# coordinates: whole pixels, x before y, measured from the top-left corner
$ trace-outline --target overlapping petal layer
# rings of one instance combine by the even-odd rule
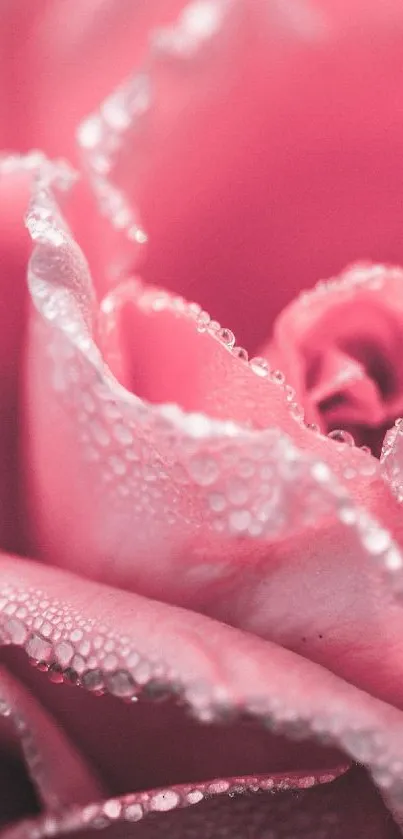
[[[90,769],[66,735],[59,727],[51,715],[40,706],[39,702],[2,668],[0,674],[0,718],[8,723],[10,735],[20,744],[30,778],[37,791],[40,800],[45,809],[56,810],[73,803],[87,803],[100,795],[101,789],[95,777],[94,770]],[[0,741],[4,750],[4,731],[0,728]],[[5,593],[4,584],[1,591]]]
[[[79,583],[74,575],[4,556],[0,568],[5,602],[1,604],[2,641],[23,647],[30,657],[56,680],[80,685],[91,692],[107,691],[120,699],[140,696],[139,705],[127,709],[136,730],[136,714],[144,715],[143,703],[161,696],[161,690],[184,703],[200,723],[207,724],[206,733],[218,723],[231,726],[231,720],[239,719],[238,737],[246,714],[275,735],[283,734],[290,738],[317,740],[342,750],[348,757],[367,766],[398,821],[401,817],[403,720],[400,712],[365,694],[316,665],[277,646],[185,610],[155,602],[91,582]],[[181,800],[185,788],[173,787],[168,778],[165,786],[141,796],[127,796],[119,804],[87,809],[87,823],[103,817],[105,825],[119,817],[138,820],[152,813],[197,804],[206,798],[206,788],[201,784],[202,796]],[[109,733],[109,754],[101,759],[99,747],[102,743],[95,716],[79,712],[80,704],[68,702],[65,708],[75,709],[65,727],[74,729],[82,744],[89,743],[94,720],[92,750],[98,752],[98,768],[113,771],[114,757],[122,759],[111,745],[113,726]],[[64,705],[46,690],[46,678],[43,674],[34,682],[37,696],[51,702],[58,716]],[[78,687],[52,686],[61,697],[64,691],[79,695]],[[187,794],[198,790],[195,768]],[[93,704],[108,707],[106,698],[94,697]],[[322,783],[332,778],[332,770],[322,770]],[[267,753],[267,776],[273,756],[269,747]],[[181,730],[177,730],[175,754],[179,747]],[[171,757],[170,772],[175,773],[175,757]],[[307,761],[312,747],[306,742]],[[143,728],[142,738],[147,737],[147,727]],[[157,706],[164,717],[164,706]],[[246,801],[246,818],[250,818]],[[262,731],[260,741],[266,743]]]
[[[364,258],[401,263],[399,153],[403,128],[396,104],[399,99],[403,29],[402,6],[395,0],[385,4],[294,2],[227,2],[207,0],[188,4],[175,25],[151,34],[147,61],[141,62],[136,73],[85,123],[79,135],[94,183],[103,203],[119,228],[136,231],[138,208],[149,239],[144,267],[146,279],[196,300],[219,320],[230,323],[241,341],[253,350],[268,337],[276,315],[304,288],[311,287],[319,277],[332,276],[353,260]]]
[[[399,707],[403,705],[401,684],[402,617],[390,583],[400,590],[400,510],[382,481],[375,460],[359,450],[339,447],[303,427],[295,397],[279,375],[233,351],[233,335],[183,300],[137,286],[117,285],[99,308],[94,288],[102,294],[107,274],[92,281],[84,258],[62,219],[50,186],[68,179],[63,171],[44,167],[28,222],[36,247],[30,270],[31,314],[24,396],[25,467],[31,542],[38,557],[104,581],[205,612],[301,652],[363,688]],[[314,4],[255,4],[250,26],[241,26],[246,3],[192,3],[174,28],[157,33],[153,65],[111,98],[80,136],[90,150],[90,167],[98,195],[117,226],[142,248],[146,238],[135,205],[138,199],[152,240],[145,275],[181,290],[193,284],[202,303],[224,320],[229,289],[237,304],[233,323],[254,338],[267,333],[270,318],[259,286],[270,290],[272,314],[292,290],[292,282],[276,296],[266,282],[268,267],[283,261],[285,241],[289,245],[291,195],[310,193],[313,210],[303,214],[288,274],[300,288],[308,268],[316,272],[306,225],[314,226],[320,241],[318,263],[357,255],[357,241],[367,248],[369,229],[376,255],[392,257],[397,237],[392,224],[386,246],[374,201],[351,202],[351,178],[359,146],[363,171],[371,171],[379,136],[366,133],[366,155],[362,155],[362,131],[373,111],[361,97],[362,85],[377,81],[377,60],[368,61],[366,26],[359,38],[336,34],[337,62],[328,46],[338,27]],[[65,679],[127,699],[173,685],[204,721],[216,718],[217,706],[243,708],[279,731],[323,735],[371,770],[397,818],[401,819],[401,716],[318,667],[278,647],[190,613],[87,582],[77,595],[77,578],[5,559],[5,638],[20,645],[58,681]],[[290,154],[280,155],[279,182],[258,151],[234,194],[231,177],[255,139],[267,136],[267,113],[256,105],[267,89],[267,34],[281,33],[283,59],[273,43],[272,68],[280,82],[280,119],[270,123],[271,136],[281,149],[290,99],[304,103],[304,131],[298,110],[289,121],[299,172],[281,210],[285,168],[290,169]],[[340,84],[340,55],[348,75],[353,104],[341,106],[345,156],[335,168],[332,123],[325,133],[329,144],[312,183],[310,156],[319,136],[329,82]],[[401,39],[401,18],[390,2],[388,24],[378,30],[383,47],[388,46],[392,77]],[[366,211],[363,226],[348,223],[341,238],[331,213],[321,212],[322,189],[335,195],[336,216],[345,216],[345,183],[351,222]],[[390,195],[389,161],[368,190]],[[90,818],[113,822],[122,801],[90,812]],[[130,264],[130,244],[115,263],[110,248],[108,269],[116,274]],[[394,436],[388,453],[395,490],[401,480]],[[234,42],[243,52],[245,39],[258,45],[251,60],[234,61]],[[380,122],[388,127],[396,108],[379,93]],[[269,251],[262,246],[274,201],[278,209]],[[210,225],[212,196],[220,183],[222,187],[213,236]],[[313,121],[306,120],[306,84],[314,90]],[[249,303],[258,293],[261,310],[251,328]],[[202,177],[199,203],[182,201],[187,189],[193,194]],[[170,160],[183,159],[180,189]],[[205,283],[206,265],[212,266],[221,283]],[[361,68],[355,83],[350,73],[353,54]],[[83,720],[78,713],[76,736],[86,738]],[[335,171],[339,194],[323,176]],[[257,101],[249,102],[250,82],[256,80]],[[335,837],[351,828],[333,821]],[[290,54],[293,62],[292,91],[287,86]],[[172,789],[163,791],[158,801],[171,801]],[[50,819],[44,831],[63,827]],[[253,273],[254,283],[245,282],[246,268]],[[355,111],[357,99],[364,103],[361,116]],[[194,139],[204,130],[203,149]],[[371,829],[382,830],[375,813]],[[277,91],[268,98],[276,111]],[[265,184],[271,181],[271,205]]]
[[[400,269],[381,265],[359,264],[350,267],[338,278],[319,283],[311,292],[305,292],[284,311],[276,322],[272,340],[263,354],[279,365],[301,398],[310,421],[318,423],[325,432],[336,428],[351,431],[357,443],[372,443],[373,450],[379,455],[385,431],[403,412],[403,373],[400,348],[400,337],[403,319],[403,274]]]
[[[25,830],[34,828],[38,839],[57,829],[58,835],[80,837],[100,835],[106,839],[161,839],[169,833],[170,839],[189,839],[201,835],[206,839],[216,839],[218,833],[236,839],[244,839],[245,834],[252,839],[261,839],[270,829],[270,839],[293,839],[297,836],[310,838],[324,836],[328,839],[398,839],[399,830],[385,812],[382,803],[363,772],[353,771],[340,780],[305,791],[284,791],[258,794],[254,793],[211,794],[201,803],[168,809],[171,802],[167,796],[162,800],[167,812],[154,812],[146,820],[141,815],[141,806],[133,796],[65,813],[61,818],[48,817],[34,823],[24,823],[6,833],[4,839],[22,839]],[[191,789],[189,798],[195,793]]]
[[[32,312],[26,374],[25,451],[26,483],[34,554],[51,563],[158,598],[198,609],[301,651],[380,696],[400,705],[401,614],[386,577],[400,588],[401,554],[387,527],[399,537],[400,509],[377,472],[377,460],[360,450],[338,445],[306,428],[290,407],[284,383],[235,355],[227,330],[207,329],[204,314],[180,301],[132,286],[128,302],[135,329],[123,330],[115,307],[120,291],[105,300],[100,317],[85,260],[62,220],[49,183],[61,173],[49,167],[40,184],[27,222],[36,245],[30,268]],[[190,368],[188,385],[169,363],[165,378],[152,359],[158,347],[163,355],[165,332],[176,330],[177,361],[181,363],[181,345]],[[124,383],[155,401],[168,396],[196,413],[186,413],[176,404],[152,404],[122,386],[112,374],[98,347],[105,341],[113,363],[134,365],[132,372],[118,371]],[[213,368],[217,383],[206,387],[204,363]],[[128,334],[131,342],[129,350],[121,348]]]
[[[51,155],[66,155],[73,161],[75,157],[74,131],[79,121],[142,59],[150,28],[166,23],[175,16],[183,5],[183,0],[142,0],[134,4],[126,0],[119,4],[106,0],[87,0],[77,8],[71,9],[67,22],[63,0],[43,0],[39,6],[28,5],[22,0],[5,3],[3,8],[0,50],[2,77],[1,82],[0,147],[26,153],[32,146],[44,148]],[[104,60],[106,43],[108,60]]]

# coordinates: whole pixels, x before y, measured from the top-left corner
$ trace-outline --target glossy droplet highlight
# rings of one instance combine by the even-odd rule
[[[271,372],[270,377],[274,384],[283,385],[285,384],[285,376],[283,372],[279,370],[275,370]]]
[[[173,790],[164,790],[154,795],[151,800],[150,805],[150,809],[157,812],[166,812],[173,809],[179,805],[180,798],[177,792]]]
[[[26,650],[29,657],[38,662],[46,662],[50,658],[52,650],[52,645],[41,636],[37,634],[33,634],[28,641],[26,645]]]
[[[81,681],[84,687],[88,690],[97,692],[102,690],[104,686],[104,682],[102,672],[99,668],[94,669],[86,671],[83,675]]]
[[[266,360],[262,357],[254,357],[249,362],[250,366],[254,373],[262,377],[268,376],[269,371],[269,366]]]
[[[336,442],[348,445],[349,446],[354,446],[354,439],[352,435],[348,432],[344,430],[340,429],[336,429],[328,433],[329,438]]]
[[[134,684],[132,678],[127,672],[121,670],[115,672],[108,677],[107,682],[108,687],[112,694],[119,697],[130,697],[134,692]]]
[[[6,630],[9,636],[11,642],[15,644],[23,644],[27,637],[27,630],[23,622],[15,618],[10,618],[6,623]]]
[[[227,346],[232,349],[235,345],[235,338],[234,333],[230,330],[226,328],[222,328],[219,333],[220,340]]]

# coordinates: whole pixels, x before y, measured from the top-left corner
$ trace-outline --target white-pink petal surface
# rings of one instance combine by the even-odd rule
[[[4,639],[12,638],[15,628],[10,603],[17,610],[21,603],[25,604],[25,617],[19,621],[19,643],[32,653],[36,642],[36,659],[65,668],[67,647],[71,649],[68,665],[74,670],[80,659],[79,677],[94,667],[106,688],[118,696],[129,696],[154,681],[161,681],[176,693],[179,689],[199,720],[213,721],[217,714],[233,710],[247,711],[258,719],[266,719],[273,732],[317,738],[340,748],[352,758],[368,766],[397,819],[401,819],[401,758],[403,730],[401,712],[365,694],[316,665],[286,650],[193,613],[89,582],[78,585],[74,575],[41,567],[33,563],[2,557],[0,572],[8,582],[3,585],[6,601],[2,621]],[[43,598],[49,603],[46,617],[41,623],[50,625],[46,637],[42,636],[37,616]],[[75,717],[75,726],[88,726],[88,720]],[[109,660],[112,647],[115,661],[111,672]]]

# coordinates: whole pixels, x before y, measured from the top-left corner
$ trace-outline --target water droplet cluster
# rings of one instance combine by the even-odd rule
[[[107,382],[96,381],[92,370],[81,353],[68,358],[62,354],[72,346],[64,343],[59,334],[52,332],[39,341],[51,358],[53,366],[52,379],[63,371],[65,387],[62,394],[58,381],[58,405],[65,392],[69,411],[73,416],[89,485],[104,500],[109,523],[114,515],[127,515],[137,536],[131,538],[130,553],[135,539],[137,551],[148,551],[160,534],[156,534],[155,524],[163,516],[162,527],[166,547],[191,536],[199,524],[219,537],[278,538],[323,516],[335,514],[345,524],[346,515],[339,512],[339,497],[332,487],[337,485],[329,470],[327,481],[322,479],[327,467],[298,452],[286,436],[274,428],[255,435],[228,422],[222,423],[197,414],[184,415],[176,406],[149,406],[125,392],[123,400],[115,397]],[[367,466],[357,459],[357,470],[350,468],[352,478]],[[351,501],[357,527],[361,516]],[[136,520],[141,521],[141,533],[135,526]],[[40,361],[43,381],[44,363]]]
[[[127,795],[80,807],[74,807],[64,813],[45,817],[35,820],[36,836],[62,835],[67,832],[90,828],[101,829],[117,822],[126,822],[131,823],[140,821],[152,813],[167,813],[174,810],[187,808],[198,804],[204,800],[224,795],[230,798],[247,794],[294,790],[307,790],[319,784],[329,783],[345,771],[346,767],[341,767],[334,772],[325,772],[314,775],[299,775],[295,773],[290,775],[267,777],[234,777],[230,779],[218,779],[195,785],[186,785],[147,792]],[[18,839],[18,829],[11,834],[12,839]],[[23,825],[26,830],[27,821]]]
[[[21,710],[13,705],[12,701],[4,694],[0,686],[0,717],[8,721],[14,730],[18,741],[27,767],[31,777],[34,779],[36,786],[40,789],[47,787],[47,770],[45,761],[43,759],[40,746]],[[59,804],[58,800],[54,801],[55,806]]]
[[[192,58],[200,52],[221,30],[229,4],[226,0],[194,0],[187,4],[173,25],[156,30],[152,35],[150,43],[154,49],[165,55],[182,60],[187,60]]]
[[[130,534],[125,547],[119,541],[119,561],[126,576],[134,556],[142,568],[142,583],[147,593],[155,576],[143,559],[152,553],[158,559],[175,555],[183,573],[189,565],[191,541],[197,544],[198,528],[211,533],[219,543],[221,539],[282,539],[328,515],[354,530],[363,551],[392,575],[397,586],[402,556],[389,535],[381,551],[374,536],[376,526],[340,488],[334,476],[322,462],[297,450],[285,434],[275,428],[256,432],[229,421],[214,420],[203,414],[185,413],[176,405],[149,405],[121,387],[106,367],[91,334],[92,293],[90,276],[78,248],[68,237],[61,248],[55,244],[53,232],[58,230],[59,212],[54,213],[49,184],[39,184],[34,209],[45,212],[53,235],[41,234],[30,268],[29,279],[31,293],[38,315],[32,326],[33,351],[29,355],[30,373],[28,379],[35,391],[34,412],[30,422],[35,438],[47,448],[55,427],[63,427],[64,438],[71,440],[63,462],[64,447],[57,447],[58,470],[65,471],[75,457],[80,478],[77,488],[77,511],[90,493],[99,512],[94,545],[94,528],[87,528],[83,545],[102,571],[103,556],[98,546],[112,532]],[[142,300],[157,308],[171,307],[193,318],[197,329],[207,331],[232,354],[236,346],[234,334],[213,321],[196,305],[151,289]],[[286,402],[295,407],[293,390],[287,385],[280,370],[269,373],[265,359],[252,359],[251,368],[259,376],[267,376],[282,389]],[[376,461],[357,450],[357,468],[350,462],[342,477],[354,477],[359,472],[372,475]],[[46,474],[42,487],[41,515],[46,516],[52,500],[52,474]],[[167,561],[165,568],[172,586],[172,565]],[[337,432],[343,443],[347,442],[344,432]],[[134,569],[138,580],[139,565]],[[49,505],[44,499],[49,492]],[[186,558],[181,556],[186,545]]]
[[[329,432],[328,437],[336,442],[350,446],[354,446],[354,440],[353,435],[346,431],[341,429],[336,429]]]
[[[33,150],[24,155],[18,154],[0,154],[0,174],[4,175],[20,173],[24,172],[28,174],[34,174],[40,169],[49,164],[42,152],[37,150]]]
[[[303,292],[298,299],[305,306],[311,305],[314,300],[320,298],[333,294],[337,295],[338,303],[347,297],[354,295],[361,290],[378,292],[383,287],[386,277],[393,277],[400,281],[403,277],[403,273],[401,269],[378,264],[369,264],[364,262],[352,264],[339,276],[325,280],[321,280],[311,289]]]
[[[113,169],[114,161],[120,150],[126,133],[135,129],[139,132],[148,117],[152,102],[152,91],[150,78],[147,73],[139,73],[131,83],[122,86],[103,103],[99,112],[88,117],[79,128],[78,139],[90,176],[93,189],[98,200],[100,211],[107,216],[116,230],[123,231],[133,244],[143,246],[147,241],[147,236],[140,221],[138,212],[125,197],[123,193],[111,182],[110,174]]]
[[[56,385],[58,406],[65,393],[82,449],[82,456],[87,466],[89,485],[106,500],[109,522],[115,508],[118,515],[129,505],[131,522],[141,518],[142,525],[141,536],[145,549],[150,550],[150,544],[155,536],[156,506],[162,504],[167,531],[177,523],[182,532],[192,532],[198,520],[191,516],[190,504],[194,504],[194,492],[198,496],[203,524],[218,534],[226,535],[269,538],[314,521],[320,516],[336,512],[330,472],[326,482],[321,476],[327,469],[319,463],[313,468],[310,460],[298,453],[285,435],[272,429],[258,435],[242,432],[230,423],[216,423],[200,415],[183,415],[173,405],[154,409],[133,398],[128,405],[115,398],[109,388],[95,379],[92,367],[81,353],[77,354],[54,330],[40,337],[40,344],[51,357]],[[42,380],[45,366],[39,358]],[[64,388],[59,381],[62,370]],[[360,519],[354,511],[354,522]]]
[[[107,449],[105,483],[113,485],[114,476],[119,479],[112,494],[129,498],[140,480],[142,491],[146,483],[169,481],[172,495],[172,474],[177,474],[174,485],[194,485],[209,492],[205,496],[215,531],[257,537],[269,532],[281,508],[271,497],[273,484],[279,494],[291,492],[293,483],[298,484],[300,498],[306,482],[311,494],[303,516],[322,514],[337,507],[340,522],[356,528],[362,545],[393,572],[401,568],[401,558],[388,533],[373,522],[338,490],[325,464],[301,459],[282,435],[263,437],[249,448],[250,436],[243,437],[234,425],[210,422],[206,417],[195,415],[184,418],[174,405],[154,413],[149,428],[150,410],[133,398],[128,406],[116,386],[101,376],[96,350],[82,330],[66,295],[55,301],[54,289],[47,295],[46,281],[41,287],[37,268],[35,295],[45,320],[56,322],[74,341],[64,342],[50,332],[50,354],[54,362],[54,388],[69,395],[80,407],[81,443],[89,463],[104,463],[103,451]],[[24,646],[32,661],[56,681],[69,681],[95,693],[108,692],[132,702],[152,680],[169,680],[173,678],[161,663],[151,663],[132,650],[130,639],[116,639],[106,627],[96,627],[61,604],[49,603],[41,592],[22,599],[11,590],[3,594],[0,606],[7,618],[4,627],[4,640]],[[105,181],[114,147],[96,157],[104,140],[104,125],[93,124],[82,144],[92,151],[91,165],[98,174],[97,190],[117,228],[125,228],[136,242],[144,242],[146,236],[119,193]],[[337,743],[343,741],[348,751],[358,759],[379,764],[376,770],[385,787],[394,785],[396,760],[389,772],[386,752],[380,737],[363,737],[359,723],[354,730],[340,732],[340,722],[335,717],[330,728]],[[178,792],[166,790],[145,806],[132,799],[126,803],[126,818],[136,821],[147,808],[162,811],[178,806]],[[113,131],[125,129],[132,114],[127,105],[125,89],[123,108],[113,98],[104,109],[102,119]],[[282,388],[298,420],[300,408],[293,400],[293,393],[278,371],[265,370],[264,359],[252,359],[249,366],[258,376],[268,376]],[[56,247],[65,244],[43,214],[36,218],[31,233],[40,242],[44,239]],[[247,351],[236,346],[233,334],[208,319],[208,328],[235,355],[247,362]],[[134,109],[140,120],[150,107],[149,87],[146,81],[135,99]],[[277,709],[272,715],[265,710],[267,725],[276,727],[282,714],[285,731],[295,725],[293,715]],[[97,810],[95,816],[111,820],[121,817],[120,802],[112,801],[104,803],[102,813]],[[247,482],[256,476],[271,487],[257,495],[257,513]],[[165,441],[162,454],[151,455],[148,444],[156,429]],[[173,524],[176,519],[194,524],[188,512],[167,510],[167,521]],[[328,736],[329,720],[316,718],[314,729],[318,735]],[[189,25],[208,32],[212,24],[197,15]],[[197,803],[202,790],[188,789],[188,803]],[[173,465],[166,454],[178,445],[179,457]],[[373,276],[369,288],[379,288],[380,276]],[[129,473],[136,479],[129,485],[120,479]],[[199,716],[208,718],[209,706],[206,702]],[[241,460],[237,442],[248,452]],[[327,282],[325,290],[317,287],[316,294],[333,289]],[[200,312],[200,328],[206,321],[206,313]],[[140,464],[138,472],[131,471],[130,463]],[[82,373],[89,389],[82,392]],[[116,443],[122,447],[118,454],[111,449]],[[33,612],[32,604],[36,602],[41,605]],[[77,350],[86,354],[84,362]],[[90,822],[94,815],[87,811]],[[182,453],[187,452],[184,464]],[[274,455],[266,453],[273,448]]]
[[[86,118],[79,128],[77,138],[101,212],[108,217],[115,229],[123,231],[132,244],[142,247],[147,243],[147,235],[140,220],[139,213],[125,193],[125,185],[119,186],[114,182],[116,163],[128,137],[136,148],[140,145],[154,105],[153,74],[155,62],[168,57],[183,60],[190,60],[196,55],[220,33],[230,4],[225,0],[196,0],[186,5],[175,24],[154,31],[150,37],[148,59],[142,69],[120,87],[103,102],[99,110]]]
[[[403,418],[396,419],[394,427],[389,430],[385,436],[380,460],[382,473],[389,486],[399,502],[403,503]]]

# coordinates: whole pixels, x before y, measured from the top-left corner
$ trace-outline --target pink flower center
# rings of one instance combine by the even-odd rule
[[[273,342],[266,354],[282,367],[304,406],[307,421],[318,425],[321,431],[337,441],[368,447],[374,455],[379,456],[385,434],[403,410],[403,370],[400,339],[403,315],[400,300],[403,276],[400,271],[379,266],[367,266],[357,265],[347,270],[340,279],[319,284],[313,291],[305,294],[284,310],[276,322]]]

